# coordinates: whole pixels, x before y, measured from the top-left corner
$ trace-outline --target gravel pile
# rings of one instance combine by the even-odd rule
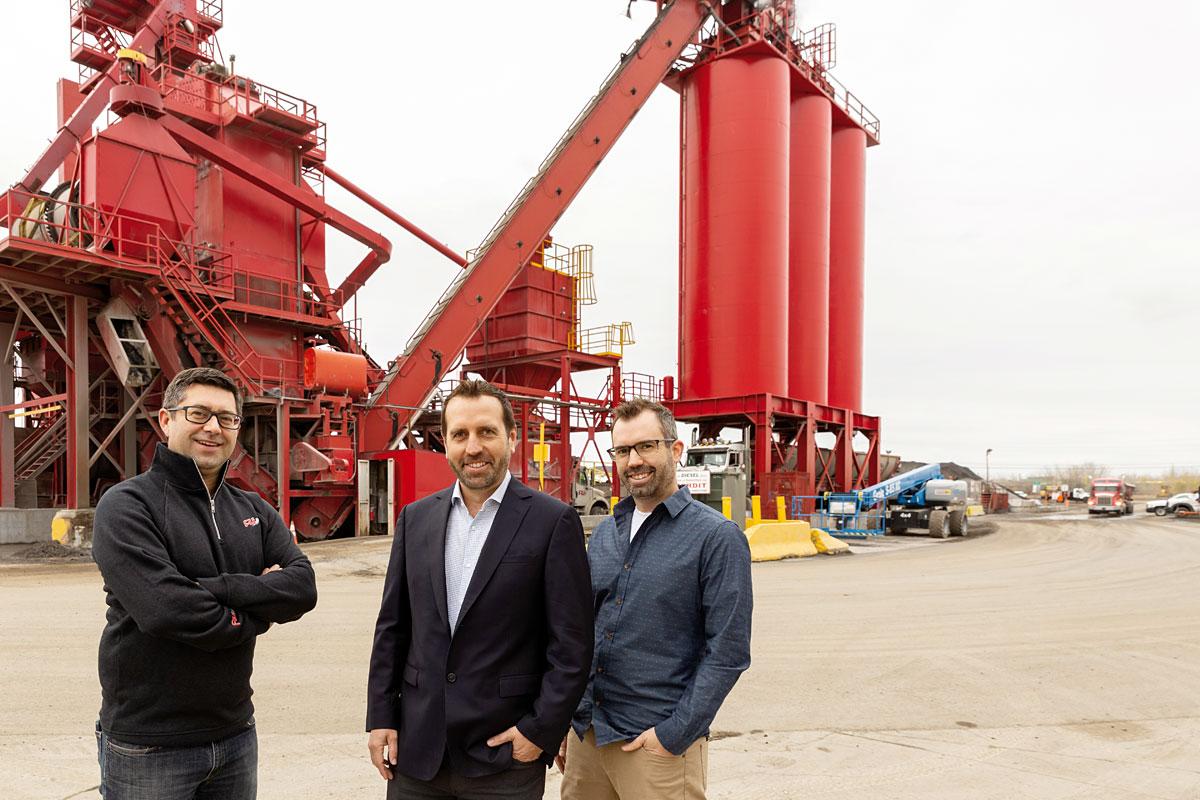
[[[50,560],[61,561],[89,561],[93,559],[89,549],[69,547],[55,541],[50,541],[36,544],[17,552],[12,557],[17,560],[32,561]]]

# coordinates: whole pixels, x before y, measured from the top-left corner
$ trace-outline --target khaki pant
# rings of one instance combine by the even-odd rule
[[[628,753],[620,749],[626,742],[616,742],[597,748],[593,729],[589,728],[582,743],[573,732],[569,732],[565,771],[561,791],[561,800],[706,800],[708,743],[703,737],[692,744],[682,756],[663,756],[652,753],[643,748]]]

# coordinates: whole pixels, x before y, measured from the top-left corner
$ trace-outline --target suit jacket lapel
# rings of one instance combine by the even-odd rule
[[[433,529],[428,539],[429,545],[428,561],[430,566],[435,603],[443,626],[448,635],[449,631],[445,566],[445,549],[448,519],[451,507],[452,488],[443,491],[436,496],[436,502],[430,510],[430,518],[427,524]]]
[[[508,548],[528,510],[532,492],[514,477],[510,482],[504,498],[499,508],[481,552],[466,592],[459,616],[459,623],[463,620],[495,571]],[[443,614],[445,614],[445,586],[443,578]]]

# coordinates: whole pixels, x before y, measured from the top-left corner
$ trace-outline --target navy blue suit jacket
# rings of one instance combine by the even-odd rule
[[[542,762],[550,765],[588,681],[593,651],[593,614],[589,572],[581,523],[575,511],[564,503],[527,487],[514,478],[508,487],[470,581],[453,637],[448,623],[445,574],[445,538],[453,487],[406,506],[399,515],[374,640],[368,687],[367,729],[398,729],[397,770],[415,779],[432,780],[447,753],[452,770],[462,775],[481,776],[501,772],[512,765],[512,744],[489,748],[485,740],[514,726],[543,751]]]

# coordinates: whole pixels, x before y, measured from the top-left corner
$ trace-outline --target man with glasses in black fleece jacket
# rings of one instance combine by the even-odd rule
[[[238,388],[228,376],[212,368],[183,369],[166,388],[158,418],[168,443],[159,443],[151,469],[110,489],[97,506],[92,551],[103,577],[109,611],[98,651],[102,701],[97,731],[102,796],[107,800],[253,800],[257,790],[257,747],[250,682],[255,639],[273,624],[293,621],[316,606],[315,575],[277,511],[255,493],[243,491],[223,482],[242,421]]]

